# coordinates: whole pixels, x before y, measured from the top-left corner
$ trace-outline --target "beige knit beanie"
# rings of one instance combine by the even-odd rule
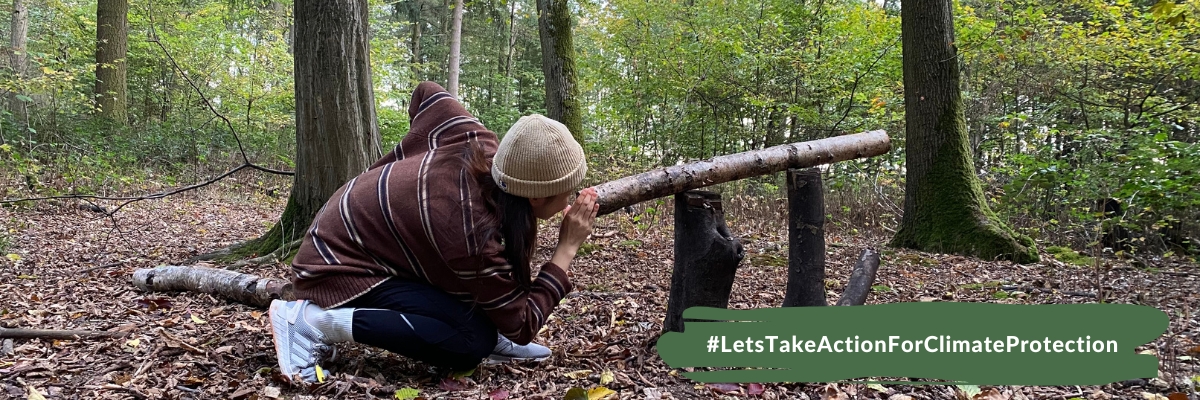
[[[587,169],[586,160],[581,146],[574,139],[566,126],[559,122],[538,114],[523,116],[511,127],[501,141],[493,159],[492,176],[498,186],[507,193],[526,198],[541,198],[553,196],[573,190],[582,182]]]

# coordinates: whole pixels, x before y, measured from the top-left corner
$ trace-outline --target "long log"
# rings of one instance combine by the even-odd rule
[[[274,298],[289,300],[294,298],[291,282],[268,278],[221,269],[195,266],[162,266],[151,269],[139,269],[134,272],[132,280],[136,287],[145,291],[191,291],[211,294],[252,306],[267,307]]]
[[[891,147],[886,131],[876,130],[857,134],[839,136],[812,141],[780,145],[765,149],[720,156],[702,161],[662,168],[604,183],[596,186],[600,208],[598,214],[603,215],[637,203],[690,190],[735,180],[768,174],[792,168],[805,168],[823,164],[875,156],[887,153]]]

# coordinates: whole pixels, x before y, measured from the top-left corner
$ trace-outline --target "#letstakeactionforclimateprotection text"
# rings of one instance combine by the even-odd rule
[[[1011,353],[1015,352],[1026,353],[1117,353],[1119,348],[1117,340],[1096,340],[1089,336],[1066,340],[1045,338],[1031,340],[1011,335],[996,339],[989,337],[973,340],[953,338],[945,335],[933,335],[918,339],[905,339],[900,336],[888,336],[884,339],[863,339],[858,336],[835,339],[825,336],[815,339],[803,339],[791,334],[790,338],[777,336],[747,337],[743,339],[733,339],[723,335],[712,335],[707,342],[707,352],[736,353],[886,353]]]
[[[1101,385],[1124,380],[1156,376],[1159,364],[1158,356],[1137,351],[1167,331],[1169,319],[1165,312],[1152,307],[1129,304],[1061,304],[1039,305],[950,302],[899,303],[844,307],[791,307],[732,310],[708,307],[689,307],[683,311],[684,330],[663,333],[657,344],[658,353],[671,368],[697,368],[683,373],[684,377],[703,383],[770,382],[834,382],[877,377],[878,382],[912,384],[1039,385]],[[906,377],[892,382],[886,377]]]

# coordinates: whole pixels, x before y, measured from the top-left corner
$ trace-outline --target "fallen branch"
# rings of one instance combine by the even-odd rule
[[[1061,291],[1053,289],[1049,289],[1034,287],[1010,285],[1000,286],[1000,290],[1009,291],[1016,291],[1031,292],[1055,294],[1059,294],[1078,297],[1097,298],[1096,294],[1086,292],[1070,291]]]
[[[134,272],[132,282],[137,288],[146,291],[187,291],[211,294],[244,304],[264,308],[268,306],[273,299],[281,299],[290,300],[294,298],[291,283],[283,280],[256,276],[223,269],[195,266],[162,266],[151,269],[139,269]]]
[[[227,171],[222,174],[203,182],[183,187],[170,190],[141,196],[123,197],[113,197],[75,194],[69,195],[50,196],[16,199],[10,199],[0,200],[0,204],[42,200],[61,199],[84,199],[101,200],[122,201],[122,203],[111,210],[104,213],[109,217],[124,207],[136,201],[157,199],[162,198],[183,192],[200,188],[209,185],[227,177],[243,169],[255,167],[254,165],[247,163]]]
[[[122,391],[127,393],[133,397],[140,400],[149,398],[149,396],[131,387],[125,387],[118,385],[109,383],[101,386],[96,386],[90,385],[81,387],[84,389],[93,390],[105,390]]]
[[[735,180],[768,174],[792,168],[805,168],[823,164],[881,155],[891,150],[890,141],[885,131],[878,130],[857,134],[838,136],[819,140],[781,145],[765,149],[720,156],[702,161],[662,168],[604,183],[595,186],[598,195],[599,215],[607,214],[637,203],[690,190]]]
[[[854,269],[847,285],[837,303],[838,306],[842,306],[863,305],[872,289],[880,262],[880,256],[878,252],[873,249],[868,248],[863,251]]]
[[[36,329],[14,328],[0,328],[0,337],[6,338],[29,339],[47,339],[70,340],[122,337],[128,334],[128,332],[88,331],[80,330],[50,330]]]

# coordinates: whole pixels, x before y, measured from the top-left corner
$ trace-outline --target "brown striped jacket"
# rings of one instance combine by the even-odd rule
[[[404,279],[430,283],[465,302],[472,302],[484,310],[502,334],[520,345],[531,341],[558,303],[573,288],[565,271],[552,263],[544,264],[532,282],[521,282],[514,278],[513,268],[531,268],[527,266],[510,266],[501,255],[503,247],[497,234],[487,238],[478,224],[488,213],[475,177],[469,176],[459,159],[471,141],[479,141],[490,159],[498,147],[497,135],[485,127],[440,86],[428,81],[417,86],[409,107],[411,130],[396,147],[367,170],[338,189],[316,216],[292,262],[297,299],[308,299],[325,308],[336,307],[354,299],[387,279]]]

